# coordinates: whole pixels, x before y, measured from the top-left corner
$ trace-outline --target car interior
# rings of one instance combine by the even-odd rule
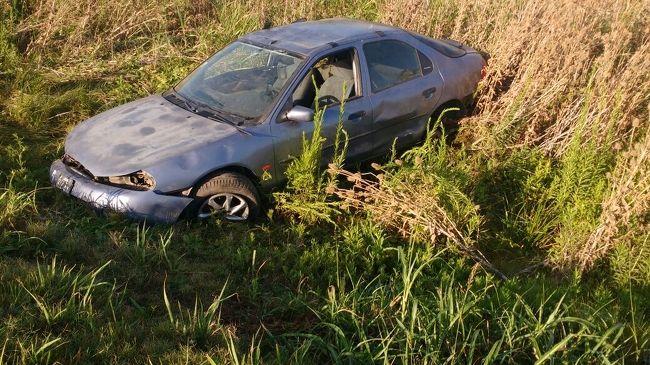
[[[245,67],[231,71],[204,76],[205,86],[210,86],[194,92],[204,100],[211,100],[219,106],[228,105],[236,113],[246,116],[256,116],[262,114],[264,110],[275,98],[295,69],[299,64],[292,58],[281,55],[273,54],[263,64],[255,67]]]
[[[354,72],[354,52],[349,50],[330,55],[317,61],[311,68],[292,94],[293,106],[298,105],[314,109],[317,102],[320,107],[337,104],[356,95],[356,86]],[[318,89],[318,100],[315,100],[317,92]]]

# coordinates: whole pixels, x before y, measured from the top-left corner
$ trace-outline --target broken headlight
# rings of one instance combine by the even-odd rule
[[[100,177],[96,177],[96,181],[109,185],[120,187],[127,189],[136,190],[149,190],[153,189],[155,185],[155,181],[153,177],[149,174],[144,171],[140,170],[130,174],[121,176]]]

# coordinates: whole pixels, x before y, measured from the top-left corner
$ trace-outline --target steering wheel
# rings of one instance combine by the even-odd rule
[[[325,95],[320,97],[319,97],[317,101],[319,106],[326,106],[340,103],[340,100],[334,96],[330,95]]]
[[[264,90],[260,92],[260,97],[264,100],[268,102],[270,102],[274,100],[279,93],[278,91],[272,88],[270,84],[267,84],[267,88]]]

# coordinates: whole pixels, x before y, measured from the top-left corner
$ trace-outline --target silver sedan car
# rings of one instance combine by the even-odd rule
[[[301,154],[301,137],[313,129],[314,109],[326,105],[321,132],[327,140],[323,152],[324,160],[332,154],[333,137],[339,120],[340,104],[344,99],[343,126],[350,138],[346,161],[357,162],[385,155],[396,140],[397,148],[405,148],[419,142],[425,135],[429,118],[444,108],[463,105],[471,98],[482,76],[486,62],[478,52],[455,41],[434,39],[385,25],[345,19],[300,22],[250,33],[230,44],[209,58],[177,85],[164,93],[150,96],[116,107],[93,117],[76,126],[65,141],[65,155],[51,164],[50,179],[56,188],[97,208],[121,212],[133,218],[156,222],[173,222],[182,217],[206,218],[218,214],[231,221],[250,220],[260,213],[261,205],[260,194],[284,183],[284,172],[292,157]]]

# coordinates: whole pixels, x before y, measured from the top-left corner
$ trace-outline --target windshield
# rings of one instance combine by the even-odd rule
[[[275,99],[279,92],[290,78],[300,63],[301,59],[279,51],[264,48],[241,42],[234,42],[211,57],[201,65],[174,89],[184,97],[202,104],[247,118],[259,118]]]

